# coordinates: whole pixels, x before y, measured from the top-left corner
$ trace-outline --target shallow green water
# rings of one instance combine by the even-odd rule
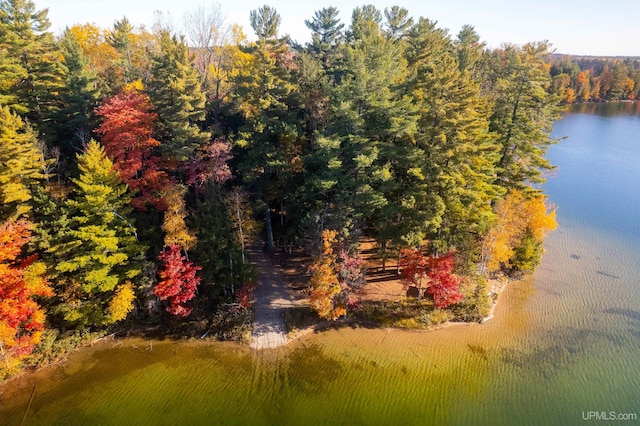
[[[459,325],[427,332],[412,332],[348,328],[309,335],[282,349],[259,354],[237,344],[181,343],[155,340],[150,351],[147,342],[130,338],[121,342],[108,341],[77,353],[66,364],[24,376],[5,387],[0,396],[0,424],[20,424],[35,385],[34,398],[25,418],[25,424],[41,425],[152,424],[304,425],[327,424],[372,425],[477,424],[496,425],[581,424],[586,411],[610,411],[640,414],[640,148],[640,121],[636,104],[586,106],[566,115],[556,126],[557,136],[571,136],[549,151],[552,162],[560,166],[545,188],[558,206],[559,229],[548,238],[545,257],[534,279],[507,286],[492,320],[484,324]]]

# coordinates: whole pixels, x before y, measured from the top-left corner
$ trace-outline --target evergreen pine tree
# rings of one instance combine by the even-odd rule
[[[31,208],[30,201],[32,197],[30,186],[45,177],[44,172],[45,162],[33,131],[25,125],[20,117],[12,113],[8,107],[0,107],[0,219],[15,218],[28,212]]]
[[[62,158],[72,158],[90,138],[91,131],[94,126],[95,117],[93,111],[97,104],[99,94],[95,75],[88,69],[88,60],[84,55],[80,45],[67,28],[58,44],[63,57],[64,71],[64,83],[59,95],[60,109],[55,113],[52,129],[55,135],[55,142],[62,152]]]
[[[5,99],[13,111],[25,115],[38,129],[43,136],[47,136],[52,117],[59,107],[58,97],[63,85],[62,81],[63,71],[56,46],[52,34],[47,31],[50,25],[46,9],[37,11],[32,0],[2,0],[0,4],[0,49],[9,60],[4,60],[8,75],[1,76],[0,97]]]
[[[331,136],[340,140],[340,159],[343,175],[339,182],[335,206],[343,217],[343,223],[337,229],[349,228],[352,242],[358,238],[360,230],[373,218],[382,226],[390,221],[388,208],[389,198],[395,187],[395,164],[404,154],[397,149],[410,140],[415,130],[415,109],[399,84],[407,77],[406,62],[402,55],[402,46],[387,36],[381,28],[381,13],[374,8],[367,6],[354,10],[352,23],[349,31],[351,42],[343,47],[339,82],[332,91],[333,113],[332,126],[327,130]]]
[[[189,159],[196,148],[200,147],[209,140],[211,135],[199,128],[199,124],[205,117],[205,96],[200,86],[200,81],[187,45],[183,38],[174,37],[167,31],[161,31],[159,35],[159,42],[158,51],[152,53],[151,76],[147,84],[147,89],[151,100],[160,119],[158,132],[162,145],[162,149],[166,159],[175,162],[183,162]]]
[[[120,68],[123,79],[126,84],[140,78],[135,73],[131,58],[131,36],[133,32],[133,27],[130,22],[125,16],[122,19],[118,20],[114,23],[113,28],[109,33],[106,40],[119,53],[119,57],[116,61],[116,65]]]
[[[493,135],[489,131],[489,103],[479,95],[479,86],[470,79],[470,73],[460,71],[456,58],[451,54],[453,46],[446,32],[436,28],[434,23],[425,19],[421,19],[409,34],[407,55],[412,74],[407,83],[419,110],[418,131],[415,145],[426,153],[422,171],[431,183],[428,192],[429,204],[440,204],[444,207],[439,216],[432,218],[433,228],[429,236],[435,250],[448,251],[452,248],[467,244],[485,229],[492,216],[491,203],[501,192],[494,184],[495,174],[494,165],[497,160],[497,149]]]
[[[272,205],[277,200],[284,204],[284,199],[273,194],[286,194],[286,187],[293,174],[297,173],[294,166],[299,153],[299,131],[297,118],[298,102],[295,96],[295,87],[291,73],[293,65],[292,55],[284,40],[276,37],[281,16],[272,8],[266,6],[251,12],[251,24],[258,38],[257,42],[247,47],[245,51],[252,56],[251,73],[242,73],[235,79],[236,89],[235,101],[238,109],[246,119],[240,130],[238,144],[244,151],[242,166],[245,172],[245,179],[253,186],[260,197],[265,217],[266,244],[267,250],[274,250],[273,228],[271,216]],[[283,191],[278,193],[277,188]]]
[[[507,189],[527,189],[532,184],[544,182],[542,171],[553,168],[545,157],[547,147],[556,142],[550,135],[552,122],[559,117],[559,98],[547,90],[551,82],[549,67],[545,60],[548,54],[547,42],[531,43],[521,46],[507,45],[492,52],[487,61],[487,80],[485,94],[494,102],[493,113],[490,119],[490,130],[496,133],[499,146],[499,159],[497,163],[497,184]]]
[[[121,181],[111,162],[100,145],[92,140],[78,157],[80,177],[73,180],[75,185],[72,197],[66,202],[71,222],[69,228],[60,238],[60,243],[51,249],[59,259],[56,269],[61,275],[58,279],[58,293],[61,299],[61,309],[67,322],[83,326],[108,324],[117,320],[109,315],[109,307],[118,286],[136,277],[141,273],[139,261],[144,249],[137,243],[135,227],[128,218],[130,197],[127,193],[127,188]]]

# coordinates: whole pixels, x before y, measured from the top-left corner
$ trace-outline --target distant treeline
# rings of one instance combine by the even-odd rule
[[[638,99],[640,88],[640,58],[603,57],[562,55],[549,55],[550,73],[553,79],[553,90],[561,95],[566,103],[583,102],[596,102],[630,100]]]

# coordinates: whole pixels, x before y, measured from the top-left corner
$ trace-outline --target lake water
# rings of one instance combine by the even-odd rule
[[[559,166],[544,187],[557,207],[558,229],[547,238],[545,255],[534,279],[510,284],[500,297],[494,319],[484,324],[466,324],[425,332],[346,328],[306,336],[282,349],[256,354],[242,344],[154,341],[152,350],[146,350],[149,342],[135,339],[102,343],[74,354],[66,364],[27,374],[5,386],[0,397],[0,424],[15,424],[60,425],[184,424],[293,425],[337,424],[360,425],[466,425],[581,425],[590,411],[640,414],[640,125],[638,103],[577,106],[555,125],[555,135],[570,137],[548,150],[552,163]]]

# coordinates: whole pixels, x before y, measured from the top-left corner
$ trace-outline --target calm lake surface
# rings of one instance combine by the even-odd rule
[[[485,324],[459,325],[427,332],[347,328],[306,336],[285,348],[258,354],[239,344],[153,341],[153,351],[146,351],[149,342],[130,338],[119,343],[105,342],[75,353],[66,364],[22,376],[0,389],[0,425],[31,425],[174,425],[178,424],[299,425],[331,424],[366,425],[463,425],[561,425],[584,424],[583,415],[590,411],[640,413],[640,107],[637,103],[576,106],[555,125],[555,136],[570,136],[548,151],[553,164],[558,165],[545,187],[557,207],[558,230],[548,237],[544,258],[533,280],[510,284],[501,296],[494,318]],[[33,400],[25,415],[34,386]]]

